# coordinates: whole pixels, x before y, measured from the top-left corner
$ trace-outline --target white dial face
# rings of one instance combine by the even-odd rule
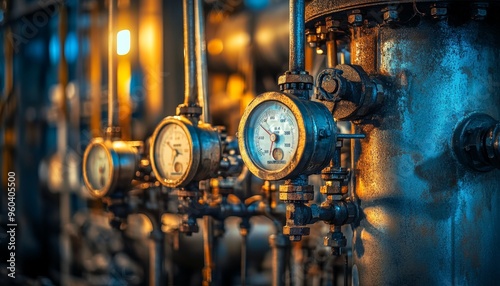
[[[174,181],[181,179],[188,170],[191,159],[191,146],[189,142],[188,136],[182,127],[177,124],[169,123],[162,128],[157,137],[155,144],[155,160],[157,171],[159,172],[163,179]]]
[[[86,167],[86,173],[87,179],[93,190],[101,190],[106,187],[111,179],[111,171],[112,166],[108,156],[108,153],[105,148],[101,145],[93,145],[87,156]]]
[[[255,108],[249,118],[246,133],[246,143],[249,154],[255,164],[259,167],[265,170],[272,171],[280,170],[287,166],[290,161],[296,154],[298,142],[298,134],[299,130],[297,121],[291,110],[283,104],[277,101],[265,101]]]

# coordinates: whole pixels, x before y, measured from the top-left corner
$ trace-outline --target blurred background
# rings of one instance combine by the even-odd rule
[[[148,285],[148,240],[152,225],[144,215],[130,215],[126,231],[116,231],[109,226],[108,217],[101,202],[91,198],[82,181],[81,167],[83,151],[93,137],[101,136],[107,123],[108,57],[108,1],[92,0],[0,0],[0,159],[1,189],[0,214],[0,285]],[[225,125],[228,135],[235,135],[241,114],[255,94],[269,90],[277,90],[276,79],[288,66],[288,1],[274,0],[207,0],[203,2],[208,62],[210,112],[213,125]],[[118,0],[115,22],[117,81],[119,120],[124,140],[147,140],[160,120],[167,115],[174,115],[176,106],[184,100],[182,1],[140,0]],[[199,285],[203,263],[201,233],[188,238],[172,232],[166,236],[166,266],[169,272],[169,285]],[[274,226],[264,218],[254,218],[257,223],[250,236],[254,243],[249,248],[249,281],[257,285],[268,285],[270,272],[268,237]],[[227,222],[220,262],[226,286],[238,280],[239,249],[238,218]],[[16,280],[7,278],[7,189],[8,172],[15,172],[16,192]],[[325,253],[318,253],[318,262],[325,263]],[[312,62],[312,50],[307,52],[310,70]]]

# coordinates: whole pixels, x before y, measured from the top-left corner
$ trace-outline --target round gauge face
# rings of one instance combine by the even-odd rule
[[[90,185],[91,189],[99,191],[102,190],[109,185],[111,178],[112,166],[110,158],[107,151],[105,147],[99,144],[95,144],[90,149],[87,156],[85,169],[87,180]]]
[[[263,102],[254,109],[249,117],[245,134],[247,150],[253,162],[259,167],[268,171],[277,171],[282,169],[287,166],[290,161],[295,155],[297,150],[299,130],[297,121],[293,113],[287,106],[280,102],[271,100]]]
[[[159,132],[155,142],[154,151],[155,151],[154,156],[156,167],[162,178],[171,181],[177,181],[183,178],[183,177],[188,171],[192,155],[191,154],[190,141],[187,133],[180,125],[172,123],[168,123]]]

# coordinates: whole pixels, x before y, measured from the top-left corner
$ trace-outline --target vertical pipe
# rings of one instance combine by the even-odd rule
[[[58,69],[59,77],[59,82],[61,90],[60,107],[59,105],[60,115],[57,122],[58,143],[57,150],[61,157],[63,163],[67,160],[66,155],[67,141],[67,132],[68,114],[66,89],[68,82],[68,69],[65,54],[65,44],[67,32],[67,12],[65,4],[61,4],[59,7],[59,25],[58,29],[60,52],[60,60]],[[71,222],[70,195],[66,183],[68,178],[63,172],[63,188],[60,194],[60,245],[61,249],[60,257],[61,285],[68,285],[69,281],[71,257],[71,250],[70,241],[67,229],[68,226]]]
[[[195,41],[194,42],[195,34],[195,29],[194,0],[183,0],[183,20],[184,42],[184,58],[185,92],[185,99],[184,103],[186,106],[197,105],[198,103],[198,91],[196,75],[196,64]]]
[[[163,261],[164,247],[163,234],[158,228],[158,224],[153,224],[154,228],[150,235],[149,248],[149,256],[150,260],[149,265],[149,286],[159,286],[164,285],[166,281],[165,281],[163,273]]]
[[[4,31],[4,49],[5,69],[4,80],[5,78],[4,87],[4,96],[1,101],[0,108],[0,122],[3,122],[3,116],[7,114],[7,106],[13,97],[13,76],[14,72],[13,65],[14,50],[12,45],[13,41],[13,35],[11,27],[6,27]],[[7,175],[9,171],[13,170],[14,164],[14,156],[12,150],[15,141],[13,120],[6,120],[5,128],[2,128],[3,146],[2,151],[2,170],[1,179],[2,187],[7,185]],[[7,7],[8,10],[11,7]]]
[[[118,113],[116,109],[117,105],[117,93],[116,70],[116,64],[114,54],[116,43],[115,45],[114,22],[114,16],[116,8],[116,0],[109,0],[108,32],[108,127],[114,127],[117,122],[117,117]]]
[[[246,284],[246,279],[247,265],[246,260],[247,262],[247,233],[242,233],[241,257],[241,286],[245,286]]]
[[[304,71],[305,65],[304,58],[305,58],[304,54],[305,48],[304,44],[305,42],[305,26],[304,22],[305,20],[304,16],[305,12],[305,0],[290,0],[289,5],[289,21],[290,25],[289,48],[289,71]]]
[[[210,119],[209,106],[208,96],[207,75],[207,69],[206,46],[205,38],[204,19],[202,0],[195,0],[195,28],[196,58],[197,74],[198,94],[198,102],[202,108],[202,114],[201,118],[204,123],[209,123]]]
[[[272,251],[272,286],[280,286],[285,285],[286,273],[286,247],[285,249],[287,237],[280,233],[278,234],[273,234],[269,237],[269,241]]]
[[[345,258],[344,263],[344,286],[347,286],[348,284],[348,255],[347,251],[344,255]]]
[[[337,49],[336,44],[335,35],[333,32],[329,32],[329,38],[326,42],[327,54],[327,68],[333,68],[338,64],[337,59]]]
[[[97,137],[101,135],[101,60],[100,33],[101,33],[99,25],[99,9],[97,4],[91,7],[90,15],[91,19],[90,24],[90,44],[92,48],[92,51],[89,56],[89,73],[90,85],[91,107],[90,123],[91,133],[92,137]]]
[[[214,238],[213,227],[213,219],[209,216],[203,216],[204,222],[203,240],[204,254],[204,258],[203,281],[203,286],[208,286],[212,284],[213,259],[214,246],[213,242]]]

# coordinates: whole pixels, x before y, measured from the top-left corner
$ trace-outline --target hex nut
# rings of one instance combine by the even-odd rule
[[[334,233],[329,233],[328,235],[324,237],[324,244],[325,246],[336,247],[344,247],[347,245],[347,241],[344,235],[340,232],[332,232]]]
[[[295,235],[300,236],[309,235],[310,233],[310,228],[306,226],[289,226],[287,225],[283,227],[283,234],[290,236],[294,236]]]
[[[287,184],[283,185],[280,185],[279,188],[280,193],[295,193],[300,192],[309,193],[313,193],[314,191],[313,186],[311,185],[304,185],[306,186],[296,185]]]
[[[357,25],[361,24],[363,20],[363,16],[360,14],[352,14],[348,16],[348,23],[352,25]]]
[[[432,7],[430,13],[435,19],[439,19],[445,17],[447,14],[447,8],[445,7]]]
[[[395,10],[388,10],[384,12],[383,17],[384,21],[388,22],[392,22],[397,20],[398,18],[398,12]]]
[[[334,184],[330,185],[324,185],[320,187],[320,193],[328,195],[342,194],[342,187],[340,182],[338,181],[334,181],[332,183]]]
[[[288,72],[278,77],[278,84],[280,85],[290,83],[305,83],[312,84],[313,82],[313,77],[307,73],[296,74],[288,73]]]
[[[314,199],[314,193],[305,193],[299,192],[301,193],[280,193],[279,195],[279,199],[283,201],[309,201]]]

